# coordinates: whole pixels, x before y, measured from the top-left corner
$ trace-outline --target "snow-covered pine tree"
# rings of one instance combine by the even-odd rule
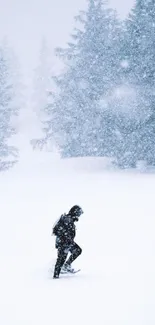
[[[154,84],[155,67],[154,65],[155,53],[154,49],[155,47],[154,43],[155,35],[155,4],[154,0],[136,0],[135,5],[130,13],[126,23],[127,29],[127,45],[129,42],[129,47],[127,46],[127,55],[129,59],[130,66],[129,75],[135,83],[138,83],[143,85]]]
[[[133,90],[131,93],[131,99],[128,105],[128,113],[126,116],[127,123],[123,125],[122,139],[123,143],[118,150],[119,161],[122,166],[136,166],[136,162],[139,160],[145,160],[150,164],[155,163],[155,90],[154,92],[155,81],[155,4],[154,0],[136,0],[133,8],[126,22],[126,29],[122,53],[124,55],[123,60],[128,63],[125,70],[124,68],[124,74],[123,79],[128,88]],[[124,154],[121,149],[121,148],[124,148]]]
[[[118,69],[116,68],[118,64],[117,60],[116,45],[118,41],[119,27],[115,12],[106,6],[105,1],[97,0],[88,0],[88,8],[86,12],[82,12],[76,17],[76,21],[81,26],[77,27],[72,35],[72,41],[68,43],[68,47],[65,49],[58,48],[56,52],[58,57],[63,60],[64,66],[64,70],[55,80],[57,87],[57,92],[53,98],[52,104],[48,106],[49,114],[50,118],[47,126],[46,133],[47,138],[55,138],[58,145],[63,156],[72,156],[99,155],[105,153],[104,147],[107,142],[106,136],[112,136],[112,123],[109,127],[109,133],[106,132],[106,124],[104,120],[106,118],[105,109],[99,105],[99,101],[105,94],[110,87],[113,87],[116,82]]]
[[[9,57],[8,49],[0,45],[0,171],[8,168],[14,165],[15,162],[17,162],[17,157],[18,155],[16,147],[9,144],[9,139],[14,135],[16,131],[14,127],[16,123],[15,123],[14,119],[17,115],[19,110],[16,99],[15,88],[13,82],[13,70],[11,70],[11,61],[9,61]]]

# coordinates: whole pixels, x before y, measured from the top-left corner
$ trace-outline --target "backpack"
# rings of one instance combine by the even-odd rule
[[[63,219],[64,215],[61,215],[60,217],[54,226],[52,232],[52,234],[56,236],[60,235],[61,230],[62,232],[63,226]]]

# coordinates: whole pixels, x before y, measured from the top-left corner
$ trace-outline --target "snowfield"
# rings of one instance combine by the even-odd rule
[[[60,160],[58,156],[54,157],[45,154],[32,154],[29,160],[24,157],[20,164],[8,172],[0,175],[0,191],[1,195],[0,206],[0,325],[49,325],[53,324],[62,325],[74,324],[121,325],[155,325],[155,206],[154,202],[155,188],[155,174],[141,173],[137,171],[120,172],[110,170],[106,160],[99,158],[83,158]],[[83,253],[74,264],[75,268],[81,268],[81,272],[75,275],[63,275],[57,280],[52,280],[52,275],[49,271],[55,261],[56,253],[54,246],[54,238],[51,234],[53,224],[61,213],[68,211],[73,204],[80,204],[85,212],[77,226],[77,234],[76,241],[83,248]]]

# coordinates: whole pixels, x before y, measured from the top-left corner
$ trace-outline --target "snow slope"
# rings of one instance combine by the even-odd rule
[[[29,161],[24,158],[20,165],[4,174],[0,174],[0,191],[1,195],[0,206],[0,325],[35,325],[67,324],[128,325],[155,325],[155,319],[155,224],[155,207],[154,203],[155,183],[155,175],[135,172],[113,172],[108,169],[108,163],[101,159],[75,159],[60,161],[59,157],[47,159],[46,154],[33,154]],[[55,260],[56,254],[54,247],[54,239],[51,235],[52,225],[62,212],[67,211],[73,204],[80,204],[85,212],[77,226],[77,241],[83,249],[83,253],[75,263],[75,267],[81,267],[82,271],[74,276],[63,276],[58,280],[53,280],[48,271],[52,266]]]

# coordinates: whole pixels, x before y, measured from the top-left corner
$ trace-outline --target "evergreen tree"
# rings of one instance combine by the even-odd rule
[[[11,63],[9,60],[9,55],[6,48],[1,46],[0,49],[0,170],[6,169],[13,165],[17,160],[17,148],[13,146],[9,145],[9,140],[15,133],[15,126],[16,124],[14,119],[17,115],[19,108],[17,104],[14,84],[13,83],[13,76],[11,68]]]
[[[130,46],[128,48],[128,56],[131,68],[129,72],[130,72],[130,76],[132,81],[141,85],[154,85],[155,71],[154,61],[155,57],[155,47],[154,43],[155,37],[155,2],[152,0],[137,0],[133,9],[128,19],[127,24],[127,38]]]
[[[122,166],[136,166],[136,162],[141,159],[145,160],[149,163],[155,163],[155,104],[155,94],[154,90],[155,80],[155,4],[154,0],[137,0],[126,22],[126,31],[124,35],[124,41],[121,49],[122,53],[122,59],[127,62],[127,67],[124,69],[122,74],[124,83],[130,88],[134,90],[134,101],[131,93],[131,105],[128,106],[129,110],[127,117],[129,123],[126,122],[123,126],[124,130],[123,142],[124,154],[120,147],[118,150],[117,156],[121,157],[121,162]],[[127,125],[130,125],[130,129],[126,128]]]
[[[55,137],[57,143],[63,156],[73,156],[96,155],[104,154],[108,151],[105,147],[107,142],[107,136],[112,136],[112,124],[107,134],[105,121],[106,115],[104,107],[101,108],[100,100],[106,93],[109,88],[114,86],[118,77],[118,61],[117,50],[119,34],[119,24],[115,12],[107,8],[104,2],[100,0],[88,0],[88,8],[86,12],[80,12],[76,19],[81,25],[81,29],[76,29],[72,36],[72,42],[68,43],[68,48],[64,49],[59,48],[56,52],[59,57],[64,61],[64,70],[55,80],[58,90],[57,94],[53,95],[52,103],[48,107],[50,118],[47,126],[46,133],[47,138]]]

